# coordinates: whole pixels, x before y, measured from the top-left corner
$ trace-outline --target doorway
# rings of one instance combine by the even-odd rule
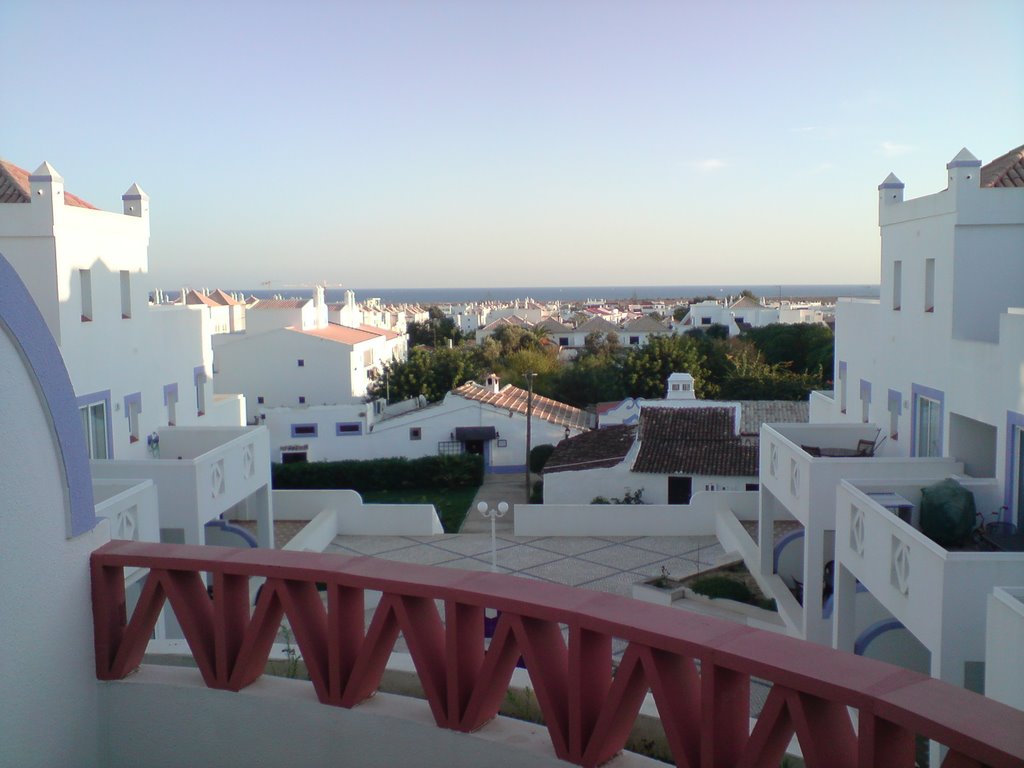
[[[692,494],[692,477],[668,477],[668,504],[677,504],[684,505],[689,504]]]

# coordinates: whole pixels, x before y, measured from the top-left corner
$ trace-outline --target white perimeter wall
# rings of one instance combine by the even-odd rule
[[[96,685],[88,559],[91,551],[109,540],[107,521],[102,521],[94,530],[70,540],[66,539],[64,478],[47,414],[12,340],[0,324],[0,419],[5,431],[0,446],[0,602],[0,643],[5,657],[0,685],[0,766],[89,766],[97,764],[98,735],[98,693]]]
[[[263,677],[239,693],[205,689],[196,670],[146,666],[124,681],[100,685],[100,714],[105,723],[102,764],[111,768],[144,766],[220,766],[224,767],[349,765],[363,768],[493,766],[513,768],[558,768],[567,765],[556,759],[543,726],[497,718],[472,735],[437,728],[425,701],[379,693],[351,710],[318,704],[310,682]],[[632,755],[625,757],[624,766],[655,765]]]
[[[321,461],[399,457],[413,458],[437,455],[439,442],[450,442],[457,427],[493,426],[508,446],[499,448],[496,440],[489,442],[486,455],[491,467],[523,467],[526,461],[525,450],[526,417],[518,412],[509,417],[509,412],[450,394],[442,402],[374,423],[372,432],[357,436],[336,434],[336,422],[360,420],[359,413],[347,408],[296,408],[289,410],[280,409],[267,412],[266,426],[270,429],[271,461],[280,462],[282,446],[306,445],[308,461]],[[565,427],[536,418],[532,420],[532,445],[556,444],[565,437]],[[292,437],[291,424],[318,424],[317,437]],[[420,429],[419,440],[411,439],[411,429]]]
[[[738,520],[757,520],[757,506],[758,494],[754,492],[701,492],[694,495],[689,505],[607,505],[569,504],[515,505],[515,536],[683,536],[716,535],[716,515],[719,510],[730,510]]]

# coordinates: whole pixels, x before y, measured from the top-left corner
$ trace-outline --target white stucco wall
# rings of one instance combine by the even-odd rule
[[[107,522],[73,539],[67,540],[65,482],[48,416],[18,352],[0,322],[0,421],[4,426],[4,438],[0,443],[0,570],[0,646],[5,654],[0,701],[0,766],[61,765],[89,766],[98,764],[99,705],[96,687],[88,558],[92,550],[109,540]]]
[[[487,443],[485,459],[489,467],[521,467],[525,465],[526,416],[493,407],[449,393],[444,401],[375,422],[360,435],[337,435],[336,424],[341,421],[357,422],[365,418],[359,414],[373,408],[372,404],[364,404],[359,411],[315,407],[271,410],[266,412],[265,423],[269,429],[272,461],[280,461],[282,447],[304,446],[309,461],[383,458],[398,456],[410,458],[437,455],[439,442],[450,442],[457,427],[493,426],[506,445],[498,448],[498,439]],[[565,438],[565,427],[534,417],[532,421],[531,445],[554,444]],[[317,424],[317,436],[292,436],[292,424]],[[419,429],[420,439],[410,439],[412,429]]]
[[[166,385],[177,385],[176,423],[181,426],[210,423],[214,418],[198,415],[194,370],[202,367],[209,378],[212,373],[212,349],[210,338],[214,324],[208,313],[194,312],[188,307],[148,306],[148,262],[149,220],[148,200],[130,214],[48,204],[53,192],[64,184],[34,184],[46,193],[27,204],[0,205],[0,250],[19,274],[46,319],[49,330],[57,340],[77,396],[101,393],[110,398],[111,449],[113,458],[143,457],[146,450],[145,436],[169,421],[164,392]],[[139,441],[131,441],[124,397],[140,393]],[[82,320],[86,307],[80,270],[89,270],[92,309],[88,320]],[[122,299],[122,271],[126,273],[130,299],[126,307]],[[204,385],[207,404],[212,399],[213,387],[208,381]]]

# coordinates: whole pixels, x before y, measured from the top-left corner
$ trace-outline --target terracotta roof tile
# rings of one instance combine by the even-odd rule
[[[293,326],[286,329],[290,331],[334,342],[350,345],[356,344],[377,338],[380,334],[366,331],[359,328],[338,325],[333,323],[324,328],[304,330]]]
[[[624,326],[623,330],[628,331],[658,333],[668,333],[669,329],[662,323],[648,316],[645,315],[631,321]]]
[[[601,429],[589,431],[559,442],[554,451],[548,459],[543,470],[545,474],[555,472],[602,468],[614,466],[622,462],[635,442],[637,427],[633,425],[617,425]]]
[[[597,317],[593,317],[576,328],[576,332],[587,333],[597,332],[606,334],[610,332],[614,332],[618,333],[620,329],[616,326],[603,318]]]
[[[249,307],[250,309],[265,310],[296,309],[301,309],[313,299],[259,299],[257,302]]]
[[[465,398],[523,414],[527,412],[528,391],[508,384],[497,392],[474,382],[468,382],[453,391],[454,393]],[[588,417],[586,412],[555,400],[534,394],[533,399],[533,411],[534,417],[553,423],[579,430],[588,429]]]
[[[0,160],[0,203],[29,203],[31,198],[31,187],[29,179],[31,173],[7,161]],[[96,210],[95,206],[70,193],[65,188],[64,197],[65,205]]]
[[[226,306],[233,306],[240,305],[241,303],[219,288],[209,294],[209,298],[219,305]]]
[[[401,335],[391,330],[367,324],[360,324],[358,327],[359,329],[375,335],[384,337],[385,339],[390,340],[397,338]]]
[[[704,407],[696,408],[662,408],[646,407],[641,410],[640,425],[641,448],[631,470],[643,473],[737,476],[756,476],[758,472],[758,446],[745,444],[734,432],[734,414],[731,408]]]
[[[768,400],[766,401],[739,401],[741,418],[740,434],[744,436],[759,436],[761,425],[765,423],[806,423],[809,419],[809,401],[782,401]]]
[[[189,289],[185,295],[185,305],[202,305],[210,307],[216,307],[220,305],[209,297],[202,293],[193,289]]]
[[[1024,187],[1024,144],[985,165],[981,169],[981,186],[990,188],[997,187]]]

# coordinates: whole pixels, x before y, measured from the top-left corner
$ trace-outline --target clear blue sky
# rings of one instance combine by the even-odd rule
[[[945,187],[944,165],[965,145],[985,162],[1024,142],[1024,1],[956,2],[601,2],[468,0],[464,2],[49,2],[6,0],[0,6],[1,93],[4,110],[0,156],[31,170],[47,159],[63,174],[68,189],[103,208],[120,210],[120,194],[135,180],[151,195],[153,285],[246,286],[324,281],[356,287],[871,282],[878,281],[877,184],[892,170],[905,181],[909,197]]]

